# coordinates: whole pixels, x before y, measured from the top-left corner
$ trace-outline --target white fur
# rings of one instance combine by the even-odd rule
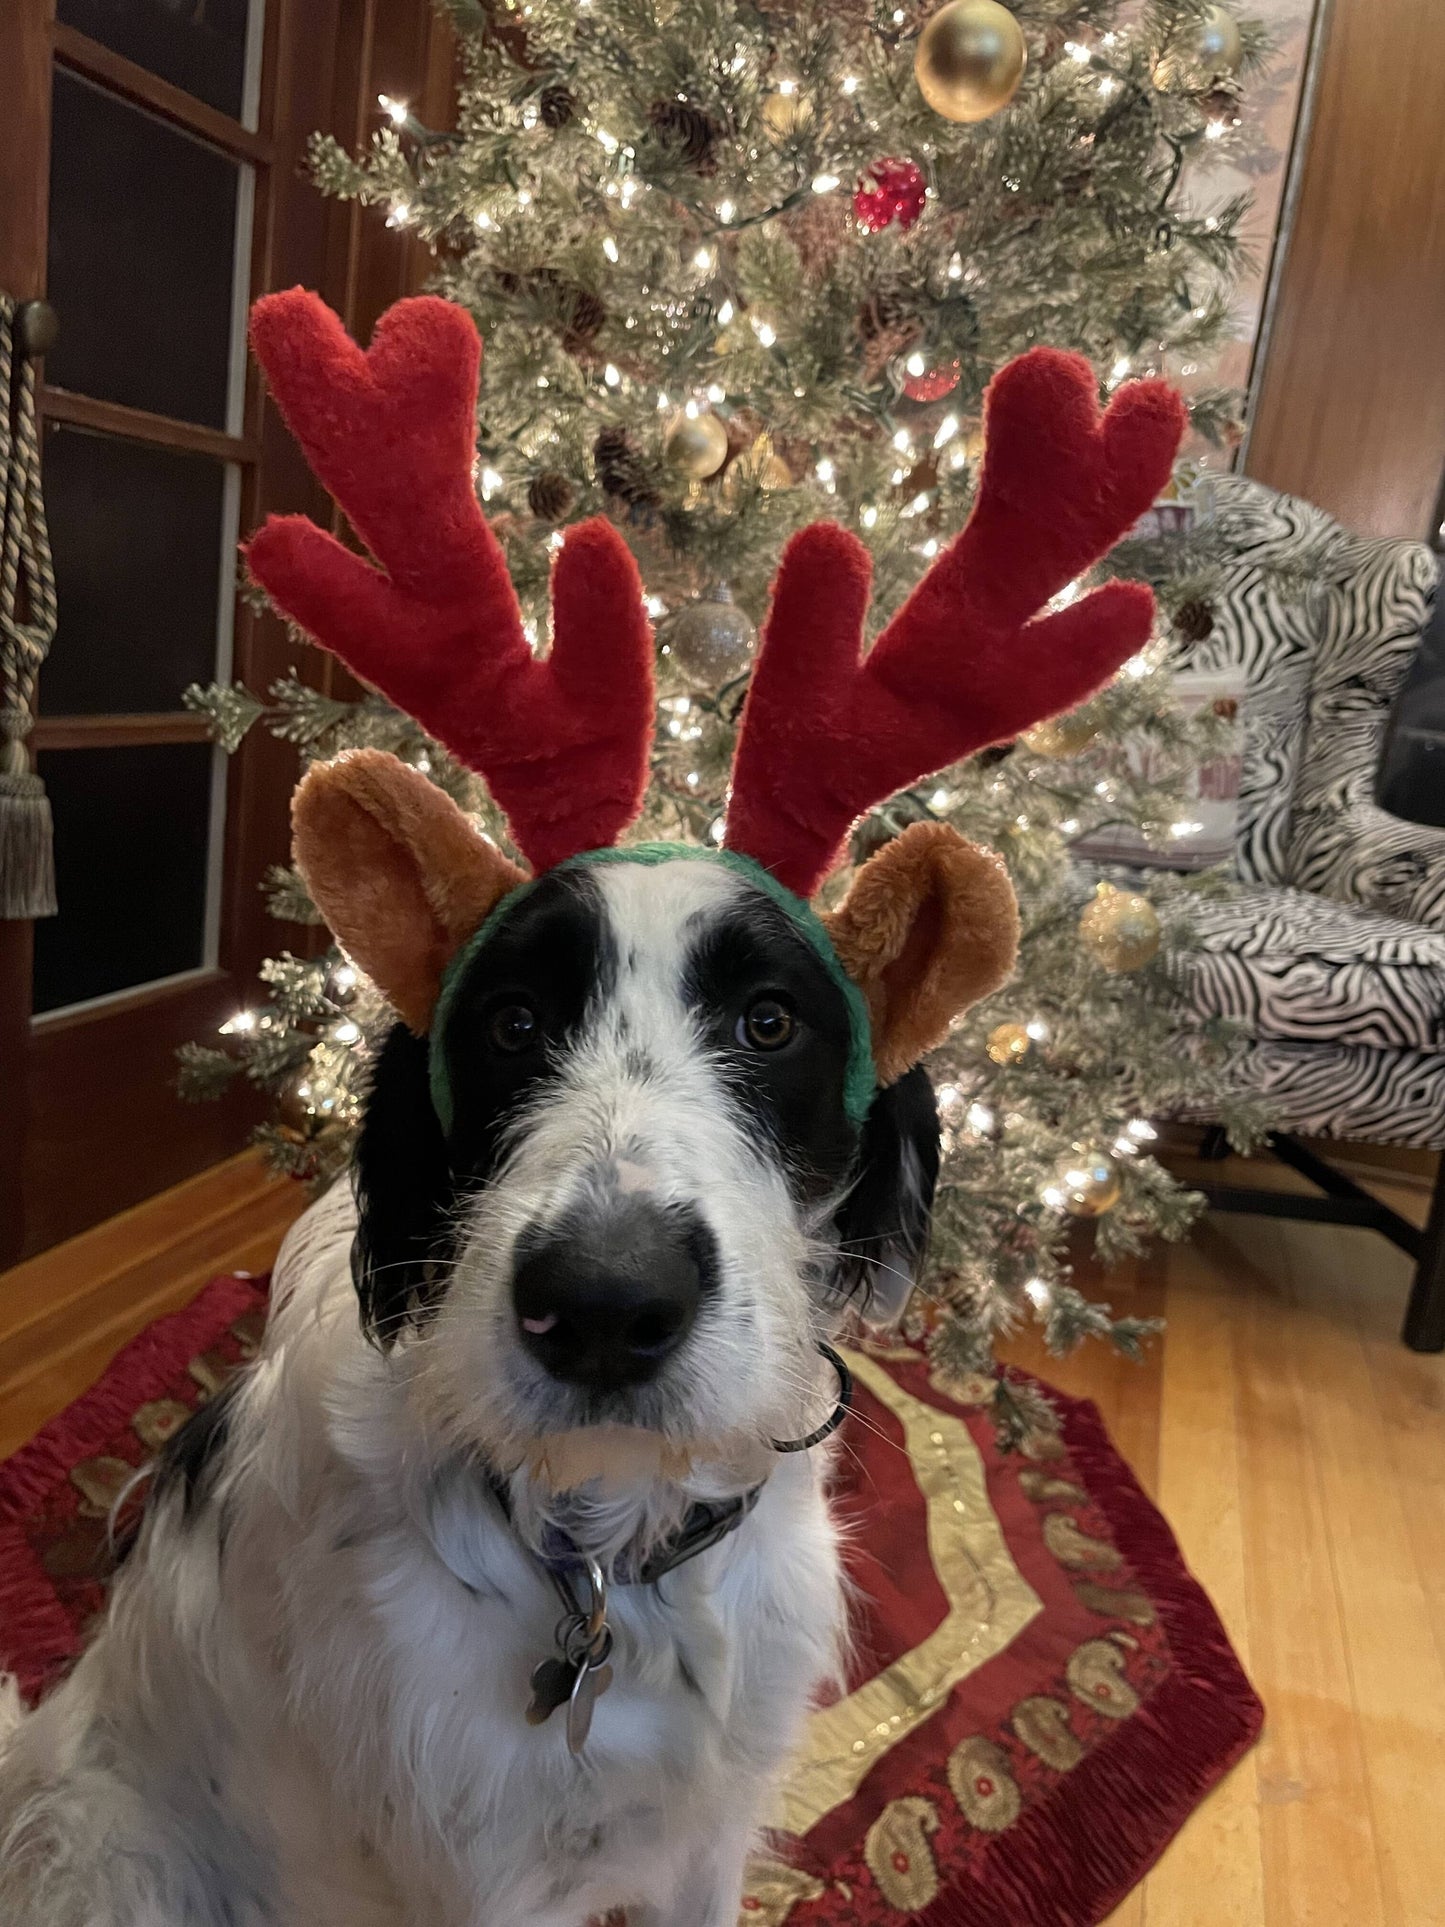
[[[265,1346],[240,1395],[213,1490],[188,1522],[177,1489],[152,1508],[99,1635],[64,1686],[0,1746],[0,1920],[8,1927],[573,1927],[624,1904],[633,1927],[735,1927],[747,1848],[818,1683],[836,1667],[843,1617],[838,1557],[818,1453],[778,1457],[766,1441],[807,1431],[829,1407],[831,1375],[812,1347],[828,1322],[808,1287],[816,1248],[773,1161],[733,1117],[679,994],[683,929],[739,887],[716,867],[680,863],[598,873],[633,961],[518,1131],[498,1179],[467,1205],[457,1264],[435,1315],[385,1353],[362,1337],[348,1262],[355,1208],[341,1186],[307,1212],[282,1248]],[[705,1215],[721,1253],[719,1291],[658,1387],[640,1388],[638,1423],[589,1436],[568,1425],[569,1397],[520,1346],[508,1308],[511,1247],[518,1233],[610,1183],[688,1202]],[[585,1759],[568,1754],[560,1713],[537,1729],[522,1720],[532,1666],[551,1651],[559,1601],[524,1545],[561,1507],[577,1543],[606,1556],[664,1533],[694,1497],[740,1491],[767,1475],[758,1506],[733,1535],[652,1586],[613,1589],[614,1685],[600,1698]],[[484,1464],[509,1476],[515,1528],[490,1494]],[[650,1061],[642,1080],[627,1068],[639,1044]]]

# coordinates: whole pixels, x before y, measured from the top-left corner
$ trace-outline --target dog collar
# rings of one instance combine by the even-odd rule
[[[855,1125],[863,1124],[877,1088],[868,1008],[861,991],[844,969],[823,923],[805,900],[794,893],[751,857],[729,850],[711,850],[688,844],[658,842],[600,849],[569,858],[544,875],[595,866],[628,863],[650,866],[677,860],[703,860],[731,870],[762,890],[783,912],[820,959],[845,1001],[850,1025],[850,1049],[844,1089],[844,1112]],[[450,1135],[455,1114],[451,1070],[447,1048],[447,1032],[461,989],[490,938],[541,879],[533,877],[520,884],[498,902],[473,936],[460,948],[447,965],[429,1031],[429,1079],[433,1106],[445,1135]]]
[[[607,1616],[609,1580],[598,1559],[582,1555],[562,1531],[556,1529],[532,1555],[551,1582],[565,1610],[555,1632],[557,1650],[533,1667],[527,1723],[542,1726],[564,1705],[567,1748],[575,1758],[584,1751],[596,1702],[611,1684],[613,1635]],[[612,1583],[627,1585],[657,1584],[667,1574],[729,1536],[756,1507],[764,1481],[744,1493],[722,1500],[695,1500],[678,1530],[633,1568],[613,1572]],[[836,1431],[850,1407],[853,1389],[852,1373],[838,1353],[821,1340],[816,1349],[835,1367],[839,1382],[838,1398],[831,1416],[807,1436],[790,1442],[772,1441],[773,1449],[783,1454],[808,1450]],[[514,1524],[508,1485],[488,1470],[487,1482],[505,1519]],[[585,1588],[585,1603],[579,1603],[578,1587]]]

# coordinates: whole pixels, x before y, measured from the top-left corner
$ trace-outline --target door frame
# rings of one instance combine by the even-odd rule
[[[253,993],[258,963],[281,947],[306,951],[316,933],[272,921],[257,887],[268,865],[287,858],[287,801],[297,774],[297,751],[258,729],[229,762],[217,963],[89,1006],[31,1018],[32,925],[0,921],[0,1266],[41,1249],[236,1151],[266,1105],[244,1085],[216,1104],[183,1107],[173,1088],[174,1049],[191,1038],[205,1039]],[[0,127],[0,202],[8,217],[0,241],[0,284],[21,299],[44,293],[52,62],[249,163],[255,169],[250,293],[300,282],[318,288],[362,339],[384,307],[425,280],[429,258],[413,237],[387,228],[358,208],[324,200],[305,177],[306,141],[317,128],[358,147],[378,124],[377,93],[412,99],[434,125],[449,115],[455,66],[452,37],[427,0],[265,0],[259,120],[255,132],[54,19],[55,0],[10,0],[0,11],[0,71],[7,73],[7,113]],[[334,512],[264,398],[257,371],[249,367],[240,434],[232,436],[40,384],[41,421],[61,421],[234,461],[241,469],[241,530],[249,532],[268,512],[301,510],[330,526]],[[330,658],[295,644],[279,623],[236,598],[232,674],[260,692],[293,667],[320,688],[346,688]],[[205,739],[204,719],[172,714],[47,718],[42,670],[34,749]]]

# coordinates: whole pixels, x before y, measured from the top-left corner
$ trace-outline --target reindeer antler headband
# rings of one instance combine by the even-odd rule
[[[1039,612],[1129,529],[1166,483],[1185,418],[1178,396],[1158,381],[1126,384],[1100,416],[1093,373],[1082,358],[1038,348],[1002,370],[987,395],[987,453],[972,518],[864,655],[871,564],[863,544],[839,526],[818,523],[794,536],[783,555],[740,729],[722,853],[667,845],[667,852],[751,865],[867,1002],[878,1080],[888,1083],[940,1040],[956,1011],[997,987],[1012,967],[1018,917],[1002,865],[942,824],[914,825],[862,868],[842,908],[818,922],[805,908],[862,812],[924,776],[1086,699],[1148,638],[1153,598],[1143,585],[1110,583],[1055,613]],[[251,338],[278,404],[312,465],[380,567],[298,516],[271,518],[250,543],[250,570],[280,608],[487,781],[534,873],[611,849],[642,808],[654,719],[652,640],[635,563],[621,536],[601,517],[568,529],[553,566],[551,653],[532,654],[499,544],[480,511],[472,481],[480,341],[464,311],[433,296],[401,301],[382,318],[364,354],[318,297],[296,288],[256,303]],[[330,927],[416,1032],[431,1029],[444,979],[499,904],[526,879],[424,776],[381,752],[359,751],[308,772],[293,804],[297,860]]]

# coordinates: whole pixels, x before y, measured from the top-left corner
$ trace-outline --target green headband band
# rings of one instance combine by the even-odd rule
[[[730,869],[762,890],[784,913],[814,951],[845,1000],[850,1023],[850,1049],[844,1089],[845,1112],[853,1123],[861,1125],[871,1105],[877,1086],[868,1009],[862,993],[843,968],[826,930],[810,906],[750,857],[736,852],[672,843],[645,843],[626,847],[600,849],[569,858],[545,875],[615,862],[654,865],[675,860],[704,860]],[[429,1031],[429,1069],[432,1103],[445,1134],[450,1134],[455,1114],[445,1039],[459,990],[476,958],[504,919],[535,888],[539,878],[530,878],[503,897],[447,965]]]

